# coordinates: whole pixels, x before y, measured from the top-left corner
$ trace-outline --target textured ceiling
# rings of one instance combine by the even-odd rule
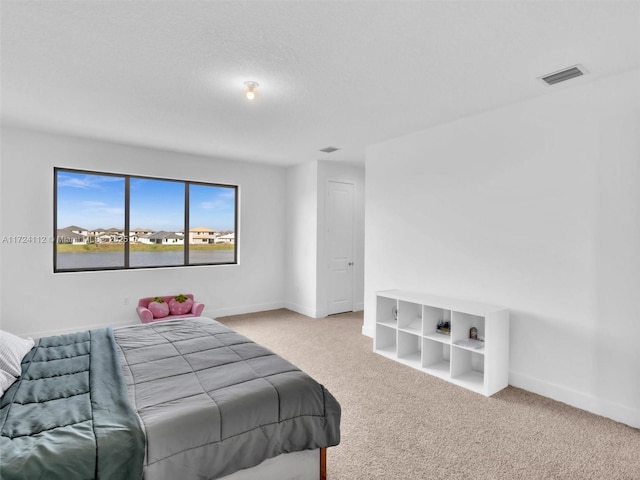
[[[367,145],[500,106],[588,82],[640,66],[640,2],[612,1],[468,1],[102,1],[21,1],[1,0],[1,94],[3,123],[241,160],[287,165],[323,159],[362,163]],[[535,77],[578,63],[584,65],[591,74],[554,87],[547,87]],[[260,84],[257,100],[250,102],[243,98],[243,81],[254,80]],[[318,151],[328,145],[341,148],[330,155]]]

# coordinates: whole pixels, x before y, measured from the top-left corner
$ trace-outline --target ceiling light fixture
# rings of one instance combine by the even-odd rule
[[[319,150],[320,151],[326,153],[331,153],[336,151],[340,149],[339,148],[331,146],[329,146]]]
[[[248,100],[252,100],[254,99],[256,95],[254,90],[260,85],[257,82],[253,81],[247,81],[243,83],[247,88],[245,95]]]

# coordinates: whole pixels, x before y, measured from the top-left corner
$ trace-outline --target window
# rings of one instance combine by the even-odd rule
[[[129,255],[131,267],[158,266],[175,266],[184,264],[184,246],[185,186],[184,182],[141,178],[131,178],[130,183],[130,235]]]
[[[54,272],[204,265],[237,264],[237,216],[238,188],[235,186],[55,168],[54,175]]]
[[[189,253],[189,264],[234,263],[234,249],[229,247],[235,245],[235,192],[227,187],[199,184],[189,184],[189,242],[190,246]],[[210,218],[217,218],[218,230],[210,228]]]

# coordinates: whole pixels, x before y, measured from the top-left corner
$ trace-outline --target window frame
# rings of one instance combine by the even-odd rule
[[[53,186],[53,273],[89,272],[96,271],[115,271],[166,268],[176,268],[210,266],[221,266],[238,265],[239,247],[238,223],[239,219],[239,186],[235,185],[150,176],[130,174],[123,174],[62,167],[54,167]],[[58,175],[61,171],[76,174],[95,175],[121,178],[125,181],[124,190],[124,266],[74,268],[58,268]],[[184,187],[184,231],[185,237],[182,264],[170,265],[130,266],[130,187],[132,179],[155,180],[182,183]],[[189,253],[190,189],[191,185],[228,188],[233,190],[234,206],[233,230],[234,236],[233,261],[227,262],[209,262],[189,263]]]

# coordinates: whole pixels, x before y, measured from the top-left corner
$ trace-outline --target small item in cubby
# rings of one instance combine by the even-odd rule
[[[478,339],[477,335],[478,331],[476,327],[472,327],[470,328],[469,337],[470,339],[474,339],[476,340]]]
[[[447,335],[450,335],[451,330],[450,323],[449,321],[440,321],[437,326],[436,332]]]
[[[392,312],[394,320],[395,321],[397,322],[398,318],[398,310],[397,306],[393,306],[392,308]]]

